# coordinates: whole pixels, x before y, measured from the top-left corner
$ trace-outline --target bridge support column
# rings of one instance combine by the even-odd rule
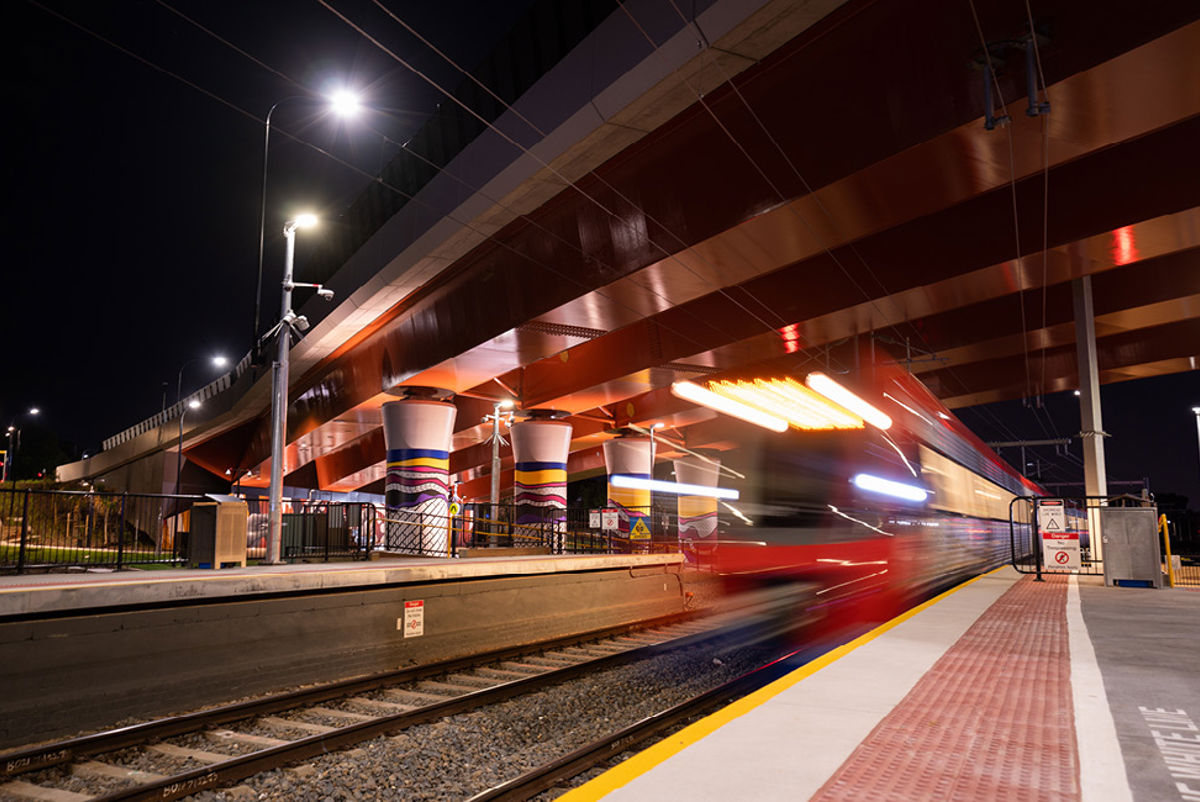
[[[1104,444],[1105,434],[1103,430],[1091,281],[1090,275],[1073,280],[1072,286],[1080,398],[1081,428],[1080,436],[1083,450],[1085,494],[1089,496],[1106,496],[1107,490]],[[1097,559],[1102,559],[1102,540],[1099,530],[1098,513],[1089,513],[1089,527],[1092,555]]]
[[[449,551],[448,468],[451,439],[457,409],[453,404],[425,399],[407,399],[385,403],[382,407],[387,469],[385,484],[385,504],[388,521],[386,525],[386,548],[404,553],[447,555]]]
[[[705,545],[704,540],[715,540],[718,520],[718,500],[711,496],[679,495],[677,503],[678,527],[678,537],[689,561],[694,561],[711,550],[712,544]],[[717,488],[719,483],[720,461],[713,455],[710,462],[693,454],[673,460],[676,482]]]
[[[516,524],[535,528],[545,532],[547,544],[557,553],[563,550],[562,538],[566,528],[566,504],[567,462],[572,430],[572,426],[567,422],[535,418],[512,424],[511,431],[514,460],[514,499]]]
[[[620,511],[621,532],[631,539],[631,544],[640,541],[649,544],[651,531],[651,491],[647,488],[614,487],[612,479],[616,474],[640,479],[651,479],[653,470],[650,438],[624,435],[602,443],[608,478],[608,504]]]

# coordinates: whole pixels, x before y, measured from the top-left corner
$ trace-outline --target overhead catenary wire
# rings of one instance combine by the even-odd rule
[[[627,222],[617,213],[540,157],[530,149],[524,146],[402,57],[397,54],[364,29],[325,0],[317,0],[320,4],[375,46],[412,72],[465,111],[498,136],[558,178],[567,186],[615,220],[621,222]],[[593,171],[591,175],[633,208],[638,209],[647,220],[654,222],[679,242],[684,249],[694,253],[689,245],[667,227],[663,226],[644,210],[604,179]],[[778,327],[769,323],[750,310],[726,290],[718,286],[716,290],[771,332],[776,332]],[[707,283],[712,284],[710,280],[698,274],[675,254],[671,253],[650,238],[647,243],[664,256]],[[759,305],[768,310],[771,308],[759,301]],[[781,325],[787,322],[776,315]],[[511,109],[511,104],[503,103],[507,109]]]
[[[63,21],[147,66],[180,82],[259,124],[264,124],[263,119],[179,74],[165,68],[58,12],[44,6],[36,0],[30,0],[33,4]],[[627,311],[638,312],[634,307],[606,294],[603,290],[593,289],[576,278],[540,260],[519,251],[493,234],[481,230],[469,222],[449,214],[445,216],[500,247],[568,282],[593,292]],[[438,211],[426,203],[384,180],[382,176],[374,176],[319,146],[276,126],[275,130],[284,137],[329,158],[335,162],[406,199],[432,211]],[[245,57],[260,67],[298,87],[314,97],[319,96],[290,77],[250,54],[186,15],[178,14],[183,19]],[[706,347],[685,333],[658,322],[663,330],[701,349]],[[726,336],[730,336],[692,312],[691,317]],[[811,354],[808,361],[814,361],[819,355]],[[438,166],[440,172],[451,175],[448,171]],[[164,3],[159,3],[173,12],[178,13]],[[661,295],[647,286],[648,291],[656,295]],[[406,151],[416,155],[410,147]],[[535,222],[522,215],[527,221]]]
[[[834,230],[838,230],[837,221],[799,170],[790,156],[758,115],[727,72],[714,60],[722,74],[724,81],[738,98],[767,138],[772,143],[830,223]],[[738,147],[781,200],[785,200],[783,194],[719,119],[701,93],[685,81],[699,102],[726,134]],[[857,282],[830,248],[823,246],[824,252],[839,268],[882,318],[887,319],[879,309],[875,299]],[[856,247],[851,242],[848,247],[882,291],[885,296],[891,293]],[[703,45],[708,46],[708,38],[693,17],[690,21],[672,0],[671,5],[683,22],[694,27]],[[658,49],[657,45],[623,2],[621,8],[652,46]],[[924,334],[909,320],[908,325],[928,349],[933,351]],[[953,368],[946,368],[950,375],[965,389],[970,389]],[[811,231],[811,226],[807,220],[793,209],[789,210]],[[902,336],[894,323],[888,325],[898,337]],[[997,417],[996,424],[1004,426]],[[1025,339],[1023,322],[1023,344]],[[994,413],[986,412],[994,418]]]

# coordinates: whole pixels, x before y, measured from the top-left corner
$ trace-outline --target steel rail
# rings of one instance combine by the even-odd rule
[[[801,650],[793,651],[724,684],[667,709],[651,715],[632,725],[608,736],[592,742],[564,756],[469,798],[466,802],[512,802],[529,799],[559,784],[615,757],[644,741],[656,736],[686,720],[714,707],[722,706],[738,697],[762,687],[798,667]]]
[[[473,667],[485,663],[573,645],[602,638],[613,637],[647,628],[679,623],[696,617],[695,612],[684,612],[636,623],[606,628],[555,639],[345,680],[230,704],[59,741],[0,754],[0,779],[70,762],[77,757],[87,757],[136,745],[148,741],[197,731],[207,727],[285,710]]]
[[[324,754],[353,744],[533,692],[586,674],[624,664],[661,652],[681,648],[736,631],[741,627],[726,626],[640,646],[634,646],[627,650],[504,683],[407,711],[384,716],[238,756],[204,767],[171,775],[155,781],[93,797],[96,802],[144,800],[169,800],[226,785],[269,770]]]

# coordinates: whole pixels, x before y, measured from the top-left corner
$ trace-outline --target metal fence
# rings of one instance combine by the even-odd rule
[[[1010,503],[1010,539],[1012,564],[1019,572],[1038,575],[1060,573],[1103,576],[1105,572],[1103,543],[1095,543],[1103,511],[1115,508],[1133,508],[1156,510],[1153,499],[1127,495],[1111,496],[1049,497],[1017,497]],[[1174,584],[1200,585],[1200,556],[1189,554],[1168,556],[1169,542],[1180,538],[1167,538],[1165,517],[1160,519],[1159,548],[1162,574],[1174,578]]]
[[[0,489],[0,572],[102,568],[114,569],[183,567],[196,562],[196,538],[201,536],[193,519],[194,505],[215,503],[208,496],[93,492],[38,489]],[[369,558],[370,551],[383,545],[379,535],[382,517],[378,508],[371,503],[286,500],[282,520],[281,556],[290,561]],[[264,559],[268,524],[268,500],[264,498],[245,499],[247,507],[246,529],[228,533],[239,549],[244,536],[246,559]]]
[[[1170,564],[1169,583],[1175,586],[1183,586],[1200,587],[1200,551],[1191,539],[1185,536],[1187,533],[1178,531],[1178,525],[1168,520],[1165,514],[1160,519],[1160,529],[1166,550],[1163,559]]]
[[[517,509],[513,504],[463,503],[449,515],[395,510],[387,510],[384,519],[383,549],[390,553],[425,556],[456,556],[464,549],[499,548],[527,548],[541,550],[551,554],[644,553],[673,553],[681,550],[674,516],[647,514],[651,522],[649,538],[630,537],[629,531],[605,531],[591,525],[591,510],[583,508],[521,510],[521,521],[517,522]]]
[[[120,568],[130,566],[181,565],[186,557],[186,517],[193,503],[204,500],[203,496],[190,496],[27,489],[1,489],[0,494],[0,571],[17,572],[74,566]]]
[[[380,547],[381,511],[374,504],[367,502],[339,502],[323,500],[285,500],[281,520],[281,558],[290,561],[304,561],[340,559],[367,559],[372,550]],[[269,498],[245,498],[249,512],[247,526],[248,556],[261,559],[265,557],[269,518]]]

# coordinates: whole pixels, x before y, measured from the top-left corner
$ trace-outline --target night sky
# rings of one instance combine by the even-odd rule
[[[274,102],[297,95],[316,97],[341,87],[359,88],[370,105],[388,108],[347,124],[323,112],[317,103],[289,100],[275,113],[274,124],[350,162],[359,172],[280,136],[272,136],[262,314],[267,327],[277,318],[283,219],[296,209],[311,208],[335,220],[397,150],[378,133],[402,142],[415,132],[442,97],[316,2],[254,2],[9,0],[0,12],[9,39],[2,76],[6,101],[4,243],[3,382],[0,386],[0,421],[54,433],[78,453],[98,450],[101,440],[153,414],[174,399],[178,372],[185,363],[184,394],[217,376],[206,359],[220,353],[235,362],[249,349],[254,313],[263,130],[262,119]],[[1200,463],[1192,405],[1200,404],[1200,373],[1193,373],[1108,385],[1103,388],[1110,479],[1150,479],[1152,490],[1186,494],[1200,507]],[[531,3],[478,0],[387,0],[387,6],[467,69],[474,67]],[[1060,392],[1033,410],[1017,401],[964,411],[963,420],[987,441],[1071,436],[1080,430],[1077,399]],[[457,85],[459,74],[367,0],[328,1],[447,88]],[[1048,447],[1028,452],[1045,481],[1082,481],[1077,441],[1065,456]],[[285,77],[273,73],[179,16],[190,18]],[[155,66],[76,28],[64,16]],[[297,254],[297,280],[305,280],[303,242]],[[44,410],[36,422],[24,416],[32,404]]]

